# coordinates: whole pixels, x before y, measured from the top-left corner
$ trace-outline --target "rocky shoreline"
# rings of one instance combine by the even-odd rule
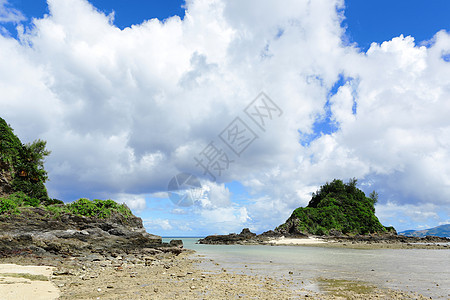
[[[58,299],[328,299],[429,299],[419,294],[387,289],[376,288],[363,282],[341,281],[319,278],[317,283],[324,289],[320,292],[309,290],[304,282],[295,278],[288,272],[284,278],[276,278],[268,276],[247,275],[228,271],[213,261],[207,261],[215,267],[202,267],[201,262],[205,263],[205,259],[186,251],[178,255],[170,253],[161,253],[147,259],[142,259],[137,255],[128,255],[123,257],[107,258],[102,258],[98,260],[87,260],[80,257],[61,257],[55,258],[26,255],[0,258],[0,264],[11,263],[22,265],[43,265],[55,267],[52,274],[48,279],[59,289],[60,293]]]
[[[241,244],[242,245],[271,245],[275,246],[280,245],[302,245],[326,247],[338,247],[361,248],[367,249],[370,248],[378,248],[405,249],[409,248],[420,249],[450,249],[450,239],[441,237],[429,236],[423,238],[417,237],[411,237],[399,235],[391,233],[387,234],[358,235],[352,236],[337,235],[329,236],[310,236],[303,234],[284,234],[279,232],[271,231],[265,232],[259,235],[251,232],[248,228],[244,228],[240,234],[233,233],[226,235],[211,235],[199,240],[198,243],[202,244],[223,245]],[[301,241],[306,241],[311,238],[319,239],[325,243],[307,243]],[[298,243],[285,243],[279,242],[286,238],[298,240]]]

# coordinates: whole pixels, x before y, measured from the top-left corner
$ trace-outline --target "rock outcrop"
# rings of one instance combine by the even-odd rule
[[[244,228],[241,232],[240,234],[232,233],[231,233],[227,235],[211,235],[199,240],[198,243],[203,244],[243,244],[243,243],[247,244],[256,243],[256,245],[259,241],[256,234],[251,232],[248,228]]]
[[[280,235],[292,237],[307,237],[308,235],[303,232],[299,230],[299,220],[295,218],[289,218],[283,225],[276,228],[274,232],[276,232],[280,234]]]
[[[183,251],[181,241],[170,243],[163,243],[161,237],[147,233],[142,225],[142,219],[135,216],[126,217],[116,214],[106,219],[87,217],[64,213],[57,217],[42,208],[33,208],[21,208],[20,214],[0,215],[0,257],[24,253],[42,255],[48,254],[77,256],[90,255],[94,253],[107,255],[111,253],[126,253],[138,251],[144,249],[154,249],[149,252],[171,252],[177,254]]]

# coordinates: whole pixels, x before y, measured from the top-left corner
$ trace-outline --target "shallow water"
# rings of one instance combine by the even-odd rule
[[[182,238],[185,248],[196,250],[197,254],[213,260],[229,271],[281,278],[293,278],[299,282],[303,281],[302,286],[312,290],[323,290],[324,287],[320,283],[327,279],[334,279],[356,281],[361,281],[383,288],[389,288],[412,292],[417,292],[433,298],[450,298],[450,250],[409,249],[377,249],[373,250],[296,246],[276,246],[256,245],[252,246],[232,245],[205,245],[195,244],[198,238]],[[216,267],[212,263],[209,267]],[[167,241],[174,238],[163,239]]]

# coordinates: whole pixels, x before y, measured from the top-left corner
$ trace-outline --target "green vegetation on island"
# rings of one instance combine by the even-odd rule
[[[289,219],[283,224],[277,227],[276,231],[294,234],[312,234],[316,235],[347,234],[351,235],[376,233],[395,232],[394,227],[384,227],[375,215],[375,208],[374,206],[378,199],[378,195],[374,190],[368,198],[363,191],[356,187],[357,179],[351,179],[347,184],[338,179],[333,180],[333,181],[322,186],[317,192],[313,193],[312,198],[307,207],[302,207],[295,209]]]
[[[51,204],[45,205],[40,203],[34,198],[28,196],[22,192],[17,192],[5,197],[0,197],[0,215],[5,214],[19,214],[21,208],[40,207],[48,211],[50,216],[58,217],[65,213],[74,215],[90,217],[101,219],[109,218],[114,214],[118,214],[126,218],[132,215],[131,210],[124,204],[119,204],[112,200],[101,200],[97,199],[91,200],[84,198],[79,199],[71,203],[65,204]]]
[[[48,179],[47,173],[44,168],[44,160],[50,153],[46,148],[46,142],[42,140],[37,140],[32,143],[27,144],[23,144],[3,118],[0,118],[0,215],[13,214],[19,214],[22,208],[36,207],[40,207],[48,211],[53,217],[57,217],[64,213],[102,219],[109,218],[113,214],[118,214],[126,218],[133,214],[125,204],[119,204],[112,200],[100,200],[96,199],[92,201],[85,198],[66,204],[63,201],[49,198],[45,184]]]
[[[119,204],[112,200],[103,200],[95,199],[91,201],[85,198],[81,198],[74,202],[64,205],[51,205],[46,207],[47,210],[52,212],[56,217],[62,213],[67,213],[81,216],[92,217],[102,219],[109,218],[114,214],[118,214],[126,218],[132,215],[131,210],[124,204]]]

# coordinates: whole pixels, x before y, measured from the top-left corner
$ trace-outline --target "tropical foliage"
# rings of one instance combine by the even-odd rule
[[[18,137],[14,134],[12,128],[0,117],[0,161],[10,167],[10,171],[12,176],[12,180],[11,184],[13,191],[25,193],[29,197],[36,199],[41,202],[45,202],[49,200],[46,188],[44,184],[48,178],[47,173],[44,168],[44,158],[49,155],[50,151],[46,150],[46,142],[42,140],[37,140],[31,143],[26,144],[22,144]]]
[[[112,200],[100,200],[96,199],[92,201],[88,199],[84,198],[79,199],[71,203],[65,204],[62,201],[54,199],[49,202],[53,202],[53,204],[48,204],[41,203],[38,199],[29,197],[29,196],[22,192],[17,192],[6,197],[0,198],[0,215],[11,214],[16,214],[20,213],[20,208],[25,207],[39,207],[44,209],[50,213],[48,214],[54,217],[58,217],[65,213],[70,214],[103,219],[111,217],[114,214],[119,214],[126,218],[132,215],[131,210],[124,204],[119,204]]]
[[[297,231],[318,235],[328,235],[331,230],[337,231],[346,234],[364,234],[385,232],[386,228],[381,224],[375,214],[375,210],[374,205],[378,199],[378,194],[374,191],[370,197],[366,197],[364,192],[356,187],[357,179],[352,179],[346,184],[342,180],[336,179],[330,183],[326,182],[317,192],[313,193],[312,198],[307,206],[295,209],[290,219],[296,218],[297,224]]]
[[[112,213],[116,212],[126,217],[131,216],[131,212],[129,208],[124,204],[119,204],[112,200],[100,200],[96,199],[92,201],[85,198],[80,199],[67,205],[66,206],[67,212],[77,215],[92,217],[103,218],[101,219],[110,217]]]

